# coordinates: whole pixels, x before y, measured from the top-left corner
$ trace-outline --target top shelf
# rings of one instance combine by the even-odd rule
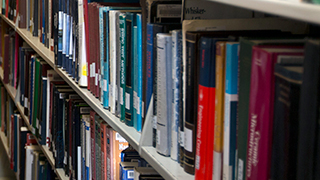
[[[320,25],[320,5],[314,4],[310,4],[302,2],[293,2],[282,0],[209,0],[209,1],[221,3],[229,5],[243,8],[262,12],[271,14],[285,17],[303,21]]]

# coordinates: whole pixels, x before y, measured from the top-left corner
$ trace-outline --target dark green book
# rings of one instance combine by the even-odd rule
[[[125,104],[126,100],[125,96],[126,92],[126,59],[127,55],[126,40],[126,17],[125,13],[121,13],[119,16],[120,37],[120,46],[121,58],[120,62],[121,66],[120,71],[121,71],[120,78],[120,92],[123,92],[119,94],[121,108],[120,113],[120,120],[123,122],[125,122],[125,110],[126,112]]]

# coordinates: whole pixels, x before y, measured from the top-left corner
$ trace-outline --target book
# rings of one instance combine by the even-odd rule
[[[248,180],[258,177],[265,179],[268,179],[270,175],[271,152],[272,138],[273,110],[274,94],[274,75],[273,77],[274,67],[278,55],[303,55],[303,49],[291,47],[281,47],[265,48],[253,47],[252,52],[251,82],[250,87],[249,115],[248,130],[247,153],[247,157],[246,176]],[[254,149],[256,153],[252,153]]]
[[[158,95],[157,102],[157,112],[156,110],[157,118],[157,142],[156,146],[157,152],[165,156],[170,156],[171,140],[171,129],[172,107],[172,59],[171,61],[172,55],[172,39],[171,34],[159,33],[157,35],[157,55],[158,53],[157,60],[157,91]]]
[[[201,63],[199,71],[200,71],[199,78],[199,92],[198,96],[199,100],[198,105],[197,133],[197,137],[195,162],[195,178],[204,179],[212,179],[213,169],[213,141],[214,141],[213,137],[215,129],[214,128],[214,122],[210,119],[214,119],[214,115],[215,103],[209,103],[215,101],[215,74],[216,72],[215,67],[216,65],[215,60],[212,56],[215,54],[214,51],[213,39],[204,37],[199,40],[200,60]]]
[[[298,141],[299,115],[299,111],[295,110],[297,106],[299,110],[299,106],[300,94],[301,85],[302,83],[303,67],[299,66],[287,66],[276,64],[274,72],[275,78],[275,95],[274,116],[273,131],[272,135],[273,139],[271,164],[271,168],[270,173],[271,179],[296,179],[297,171],[297,155],[298,149],[296,145]],[[278,59],[282,57],[279,56]],[[303,59],[303,55],[301,58]]]
[[[180,30],[173,30],[172,33],[172,89],[173,93],[172,102],[172,110],[171,141],[171,148],[170,157],[174,160],[180,162],[180,136],[179,138],[180,123],[182,120],[182,111],[181,113],[182,108],[181,93],[180,95],[181,90],[182,78],[181,74],[182,52],[182,31]]]
[[[317,110],[319,106],[319,101],[317,100],[319,97],[318,89],[319,87],[318,81],[319,75],[319,54],[317,53],[319,50],[319,42],[314,40],[308,40],[305,45],[305,58],[303,64],[303,69],[304,71],[302,81],[301,92],[299,106],[299,118],[298,141],[297,148],[298,146],[297,161],[297,179],[308,179],[319,178],[319,173],[317,172],[319,165],[318,161],[319,155],[318,140],[316,140],[319,136],[319,125],[317,122],[317,118],[319,114]]]
[[[214,166],[214,171],[213,173],[215,178],[219,178],[222,177],[222,168],[223,139],[223,130],[224,124],[223,126],[224,118],[224,110],[225,78],[225,47],[226,42],[217,42],[216,47],[216,67],[215,65],[216,71],[216,81],[215,108],[215,120],[214,141],[214,163],[213,168]]]
[[[237,152],[236,145],[236,130],[237,122],[238,90],[237,92],[238,84],[238,61],[239,43],[237,42],[231,43],[233,42],[226,42],[225,71],[225,82],[224,115],[224,122],[223,149],[224,153],[223,154],[223,179],[235,179],[236,169],[236,156]]]

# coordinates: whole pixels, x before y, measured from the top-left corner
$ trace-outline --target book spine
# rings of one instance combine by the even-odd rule
[[[187,33],[186,39],[187,43],[187,65],[186,72],[187,72],[186,76],[187,80],[186,97],[186,108],[189,111],[186,111],[184,133],[185,138],[184,147],[185,152],[184,157],[184,169],[187,173],[194,174],[195,150],[196,145],[195,143],[196,137],[195,132],[196,134],[196,128],[197,110],[198,100],[198,80],[199,66],[200,64],[198,60],[197,48],[198,38],[197,34]]]
[[[70,22],[68,22],[67,7],[66,8],[68,0],[62,2],[62,67],[60,67],[64,70],[66,70],[66,63],[67,55],[69,58],[69,55],[67,53],[68,48],[67,48],[69,43],[68,40],[68,31],[69,33],[68,25],[66,25]]]
[[[101,179],[101,146],[100,125],[99,118],[100,118],[96,113],[95,118],[95,164],[96,170],[95,168],[96,175],[96,179]]]
[[[91,179],[96,179],[96,158],[95,160],[96,156],[95,143],[95,118],[94,120],[95,113],[96,112],[92,111],[90,113],[90,141],[91,145],[90,148],[91,146],[90,152],[91,150],[91,159],[90,163],[91,161],[91,167],[93,167],[89,170],[91,170]]]
[[[138,65],[137,60],[138,62],[137,55],[137,27],[135,24],[132,28],[133,32],[132,36],[133,35],[131,48],[132,48],[132,69],[132,91],[133,109],[132,111],[133,113],[131,117],[132,117],[132,121],[133,127],[136,127],[137,125],[137,105],[138,107],[137,98],[138,100],[137,94],[138,76],[137,72],[138,70]]]
[[[86,145],[85,149],[86,153],[85,162],[86,170],[85,168],[86,174],[85,180],[86,178],[86,180],[90,180],[92,176],[91,169],[92,168],[91,163],[91,156],[89,152],[91,152],[91,137],[90,130],[91,132],[90,126],[91,128],[90,123],[90,115],[89,117],[85,117],[85,123],[86,135],[85,133],[86,139],[85,138],[86,143],[85,145]]]
[[[253,47],[252,52],[251,82],[250,89],[249,116],[249,123],[247,150],[247,164],[246,171],[247,180],[256,179],[256,178],[263,179],[269,179],[270,162],[271,152],[270,154],[271,136],[270,132],[272,125],[273,112],[271,110],[273,102],[273,86],[274,88],[273,80],[273,63],[271,58],[271,54],[265,51],[258,48]],[[268,112],[270,113],[263,113]]]
[[[135,124],[134,124],[137,131],[140,132],[141,132],[142,128],[142,117],[144,117],[143,107],[142,96],[143,92],[142,92],[144,87],[142,87],[143,83],[142,85],[143,78],[142,75],[142,19],[141,14],[137,14],[137,57],[137,98],[136,103],[137,103],[136,107],[137,111],[137,120]]]
[[[116,83],[117,86],[116,91],[117,89],[116,96],[116,110],[115,114],[118,118],[119,117],[121,116],[121,112],[120,95],[122,93],[120,89],[121,83],[121,47],[120,33],[121,35],[119,18],[120,16],[120,12],[117,12],[116,15],[115,19],[116,23],[116,45],[115,43],[116,49],[116,64],[117,68],[116,73],[116,78],[117,82]]]
[[[124,13],[120,13],[119,18],[120,37],[120,58],[121,56],[120,63],[120,90],[119,99],[121,107],[121,112],[120,119],[123,123],[125,121],[126,101],[125,96],[126,98],[126,52],[126,24],[125,15]]]
[[[200,45],[200,67],[199,88],[199,92],[198,99],[199,97],[198,108],[197,133],[195,164],[195,178],[200,179],[208,179],[212,178],[213,164],[213,136],[209,136],[211,135],[215,134],[209,132],[214,131],[214,123],[210,123],[210,119],[215,116],[214,115],[215,104],[209,102],[214,102],[215,96],[215,58],[211,58],[214,53],[212,50],[214,46],[211,38],[201,38],[199,43]]]
[[[152,24],[147,24],[146,47],[146,76],[145,80],[146,85],[145,90],[146,95],[145,108],[145,114],[150,113],[152,117],[153,115],[153,111],[152,113],[153,107],[149,107],[151,99],[153,92],[153,68],[152,70],[153,64],[153,36],[152,31],[153,33],[153,28]],[[155,142],[152,143],[155,144]]]
[[[59,0],[59,4],[55,7],[58,7],[58,13],[57,15],[58,19],[57,23],[58,22],[57,28],[58,28],[57,40],[58,52],[58,57],[56,62],[57,67],[62,67],[63,49],[63,28],[64,22],[63,7],[62,3],[63,4],[62,0]],[[57,3],[56,0],[55,2]]]
[[[237,106],[238,96],[237,92],[238,82],[238,44],[234,44],[226,43],[226,64],[225,97],[224,110],[225,108],[224,117],[224,143],[223,141],[224,146],[223,148],[225,153],[223,153],[223,178],[227,180],[230,179],[230,180],[235,179],[236,157],[236,132]]]
[[[132,59],[131,55],[132,51],[131,47],[133,35],[132,37],[132,30],[133,32],[132,25],[132,19],[130,14],[128,12],[126,15],[126,48],[127,52],[126,61],[126,76],[125,101],[125,109],[126,107],[125,121],[126,125],[131,126],[133,126],[132,116],[133,112],[133,104],[132,99],[133,101],[133,95],[132,90],[133,92],[132,86],[133,82],[132,81],[132,68],[133,64],[132,63]]]
[[[114,11],[110,11],[109,14],[109,44],[108,44],[110,64],[110,75],[109,90],[110,88],[109,94],[109,98],[110,112],[114,114],[115,112],[115,99],[116,93],[115,95],[116,81],[116,54],[115,49],[116,35],[115,16]]]
[[[78,67],[79,65],[78,72],[78,77],[79,75],[78,83],[80,87],[87,87],[88,85],[87,73],[88,73],[87,54],[87,48],[86,33],[85,28],[84,13],[84,9],[83,0],[78,0],[78,20],[79,24],[78,27],[79,31],[78,32],[79,36],[78,45],[78,55],[79,53],[78,60]]]
[[[104,21],[103,19],[105,29],[106,31],[104,41],[104,46],[105,44],[104,51],[105,56],[104,61],[104,74],[103,78],[104,80],[103,85],[104,83],[103,91],[104,89],[103,96],[103,104],[104,108],[109,109],[109,74],[109,54],[107,49],[108,45],[108,41],[109,31],[107,29],[107,12],[104,12],[103,15]]]
[[[114,161],[112,157],[113,157],[113,148],[114,144],[113,137],[113,131],[110,126],[109,128],[108,126],[107,131],[107,135],[106,133],[107,138],[107,142],[108,142],[106,147],[107,151],[107,179],[112,179],[112,178],[114,175],[113,165],[113,161]]]
[[[225,44],[226,43],[222,42],[216,44],[216,84],[215,105],[215,128],[214,133],[215,131],[214,140],[214,165],[213,163],[214,170],[213,175],[214,175],[213,179],[220,179],[222,176],[222,167],[223,139],[223,130],[224,124],[223,126],[224,118],[223,114],[224,112],[224,106],[225,84],[225,78],[224,80],[225,74]]]
[[[248,133],[249,105],[249,100],[248,102],[250,92],[251,72],[251,65],[252,45],[247,41],[243,39],[240,39],[239,65],[239,88],[238,92],[239,96],[238,103],[238,136],[237,140],[238,156],[237,160],[238,162],[237,168],[238,166],[237,172],[238,180],[243,180],[246,178],[246,174],[247,144]]]
[[[100,127],[101,129],[100,128],[101,136],[101,172],[102,170],[101,175],[101,179],[106,180],[107,178],[107,148],[106,150],[107,144],[107,135],[106,137],[107,129],[107,124],[105,123],[101,123]]]
[[[104,93],[103,95],[104,83],[104,59],[106,55],[104,52],[105,52],[105,48],[106,48],[104,43],[105,43],[104,37],[105,38],[106,38],[104,34],[104,24],[105,24],[103,15],[104,15],[103,9],[101,6],[99,9],[99,25],[100,45],[100,57],[101,75],[102,81],[100,82],[101,86],[101,102],[103,105]]]
[[[157,78],[157,91],[158,95],[157,106],[157,142],[156,146],[157,152],[166,156],[170,156],[171,138],[171,129],[172,107],[172,63],[171,59],[172,57],[171,53],[172,49],[171,44],[172,46],[172,39],[171,34],[166,34],[158,33],[157,36],[157,73],[158,71]]]
[[[180,148],[179,141],[179,122],[181,117],[180,106],[183,104],[180,100],[180,90],[182,81],[181,80],[181,76],[182,44],[182,31],[180,30],[176,30],[172,31],[172,64],[173,62],[172,69],[172,95],[173,93],[172,102],[172,120],[171,131],[172,135],[171,142],[171,151],[170,155],[171,159],[172,159],[179,162],[180,160],[180,151],[179,153]]]
[[[94,33],[95,41],[95,56],[96,54],[95,61],[95,78],[94,76],[95,84],[95,90],[94,94],[96,98],[100,99],[100,86],[101,76],[100,61],[99,63],[100,57],[100,50],[99,52],[100,47],[99,28],[99,5],[96,5],[94,9],[94,16],[95,24],[94,29],[95,35]]]

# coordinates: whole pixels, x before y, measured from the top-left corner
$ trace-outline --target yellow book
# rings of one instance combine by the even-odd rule
[[[223,143],[224,111],[224,105],[225,83],[225,48],[226,42],[217,42],[216,45],[216,84],[215,105],[215,127],[214,134],[215,132],[214,139],[214,162],[213,167],[214,165],[213,174],[213,179],[220,179],[220,178],[222,174],[222,162],[221,164],[222,159]]]

